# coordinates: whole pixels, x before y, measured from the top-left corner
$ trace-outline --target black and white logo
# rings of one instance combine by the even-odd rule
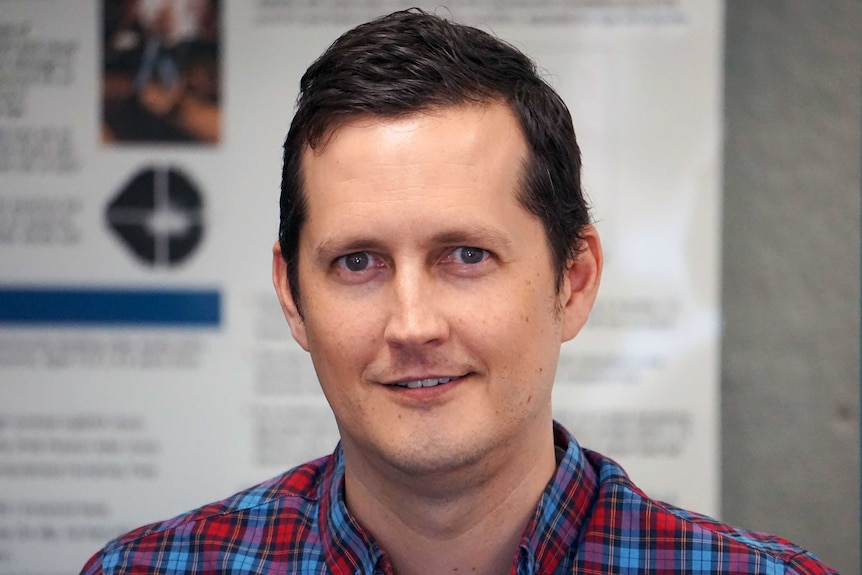
[[[189,257],[200,243],[203,235],[203,202],[201,193],[196,185],[181,171],[173,167],[151,167],[138,172],[120,190],[108,206],[106,216],[109,227],[115,232],[122,242],[141,262],[154,266],[173,266],[181,263]]]

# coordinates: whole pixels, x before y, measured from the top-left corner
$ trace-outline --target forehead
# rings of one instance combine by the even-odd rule
[[[525,209],[521,200],[522,178],[528,149],[516,119],[505,105],[450,108],[396,118],[358,117],[343,125],[331,135],[324,148],[304,151],[303,177],[306,200],[306,218],[299,237],[300,250],[307,250],[322,262],[336,253],[378,249],[388,253],[434,248],[443,244],[460,244],[497,249],[517,245],[546,257],[543,226],[537,217]]]
[[[500,193],[512,192],[520,188],[523,171],[528,155],[528,148],[517,119],[508,106],[502,103],[493,103],[437,108],[391,117],[360,115],[349,117],[334,127],[315,148],[306,146],[301,158],[304,191],[310,204],[326,195],[326,202],[351,199],[349,191],[365,187],[367,192],[399,189],[408,195],[431,191],[436,186],[462,188],[465,194],[471,186],[476,188],[495,186]],[[340,189],[340,196],[332,196],[333,186]],[[366,194],[370,200],[375,194]]]

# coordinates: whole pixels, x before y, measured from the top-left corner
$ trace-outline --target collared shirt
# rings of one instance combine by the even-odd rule
[[[597,453],[582,449],[563,427],[555,423],[554,433],[559,467],[545,489],[513,559],[511,575],[552,574],[609,575],[613,574],[806,575],[837,575],[808,552],[780,538],[731,527],[703,516],[650,499],[631,482],[617,463]],[[333,455],[304,464],[280,476],[228,498],[161,523],[144,526],[109,543],[87,563],[81,575],[206,574],[393,575],[387,556],[347,509],[343,495],[344,461],[339,447]]]

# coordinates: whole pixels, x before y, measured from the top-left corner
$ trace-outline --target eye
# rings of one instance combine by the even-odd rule
[[[485,260],[491,253],[486,250],[481,248],[466,246],[455,248],[453,255],[456,259],[460,260],[460,263],[469,264],[478,264]]]
[[[363,271],[372,266],[373,258],[368,252],[355,252],[340,257],[336,261],[336,266],[351,272],[358,272]]]

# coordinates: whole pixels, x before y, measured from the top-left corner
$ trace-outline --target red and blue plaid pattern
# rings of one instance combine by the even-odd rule
[[[648,498],[629,479],[616,463],[596,453],[581,449],[564,427],[554,426],[559,462],[556,474],[544,492],[514,558],[511,574],[653,575],[838,575],[808,552],[782,539],[759,533],[739,530],[713,520]],[[87,563],[81,575],[201,575],[283,574],[392,575],[392,568],[386,556],[347,510],[343,496],[344,463],[339,447],[332,456],[313,461],[227,499],[187,513],[167,521],[142,527],[109,543]]]

